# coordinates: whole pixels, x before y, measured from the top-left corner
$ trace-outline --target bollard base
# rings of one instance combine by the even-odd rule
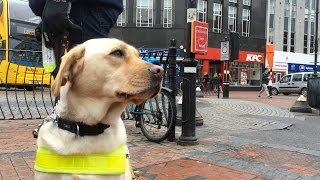
[[[177,111],[176,122],[176,126],[182,126],[182,101],[180,104],[178,101],[177,106]],[[202,116],[196,108],[195,122],[196,120],[196,126],[202,126],[204,124],[204,120]]]
[[[178,145],[185,146],[192,146],[200,144],[197,142],[197,138],[195,137],[190,137],[180,136],[177,142]]]

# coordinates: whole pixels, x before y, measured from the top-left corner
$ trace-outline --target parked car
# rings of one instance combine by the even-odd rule
[[[301,94],[305,96],[307,96],[307,82],[309,77],[313,76],[313,72],[301,72],[297,73],[293,73],[282,77],[281,80],[273,84],[272,90],[272,94],[275,95],[279,95],[277,94],[281,93],[285,95],[288,95],[292,93],[296,93]],[[318,73],[318,77],[320,74],[320,73]]]

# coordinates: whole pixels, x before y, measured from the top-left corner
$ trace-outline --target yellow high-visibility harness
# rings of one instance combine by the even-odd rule
[[[36,154],[35,165],[35,170],[40,172],[53,173],[81,174],[112,175],[121,175],[125,173],[126,165],[126,157],[127,159],[126,149],[123,144],[113,151],[108,153],[91,154],[85,155],[80,154],[68,155],[60,155],[50,150],[43,147],[38,147]],[[135,178],[134,174],[131,167],[133,179]]]

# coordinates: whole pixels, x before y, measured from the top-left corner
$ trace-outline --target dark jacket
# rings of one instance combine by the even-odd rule
[[[76,3],[78,3],[88,5],[99,5],[103,6],[114,7],[114,8],[119,10],[120,14],[123,10],[123,0],[76,0],[75,4]],[[45,5],[46,0],[29,0],[29,5],[32,10],[35,14],[35,15],[40,16],[42,15],[42,12]]]
[[[264,84],[268,84],[269,80],[269,74],[267,73],[263,73],[262,76],[262,83]]]

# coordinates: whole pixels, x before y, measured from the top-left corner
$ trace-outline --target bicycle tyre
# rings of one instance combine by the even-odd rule
[[[165,89],[161,89],[161,90],[157,96],[144,102],[140,106],[139,104],[138,111],[141,113],[137,117],[142,132],[147,139],[152,142],[158,143],[165,140],[174,127],[173,119],[176,119],[177,112],[176,107],[176,103],[173,96],[169,91]],[[152,111],[152,108],[156,106],[156,112]],[[149,127],[151,127],[153,132],[149,131]],[[159,131],[154,134],[155,130]],[[162,102],[159,102],[159,98],[160,100]],[[161,118],[160,116],[161,113]]]

